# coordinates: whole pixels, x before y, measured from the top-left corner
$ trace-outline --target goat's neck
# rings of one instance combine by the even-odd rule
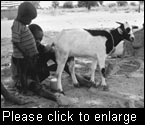
[[[118,32],[118,29],[113,29],[115,30],[111,30],[111,32],[114,42],[114,47],[116,47],[120,42],[120,41],[124,40],[123,39],[122,35]]]

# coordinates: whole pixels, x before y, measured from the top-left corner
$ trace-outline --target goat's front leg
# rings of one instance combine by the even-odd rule
[[[105,59],[107,59],[103,56],[104,57],[98,57],[98,61],[101,74],[101,78],[102,82],[101,80],[101,87],[104,89],[102,90],[108,91],[109,89],[107,83],[106,85],[106,80],[105,67]]]
[[[75,75],[75,60],[73,59],[72,60],[71,59],[69,63],[69,67],[71,74],[71,78],[72,76],[73,83],[75,87],[79,87],[79,84]]]

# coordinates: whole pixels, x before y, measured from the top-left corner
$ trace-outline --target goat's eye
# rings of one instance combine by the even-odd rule
[[[126,29],[127,33],[129,33],[131,29],[129,28]]]

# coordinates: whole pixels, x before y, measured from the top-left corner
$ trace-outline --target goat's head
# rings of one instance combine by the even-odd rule
[[[118,31],[123,37],[123,39],[125,39],[129,41],[133,42],[135,37],[134,36],[132,26],[130,26],[128,22],[123,23],[117,22],[115,22],[121,25],[118,27]]]

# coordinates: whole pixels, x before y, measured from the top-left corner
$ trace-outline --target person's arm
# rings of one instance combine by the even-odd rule
[[[37,50],[38,48],[39,53],[44,53],[48,52],[48,50],[45,45],[41,44],[42,43],[38,40],[36,40]]]

